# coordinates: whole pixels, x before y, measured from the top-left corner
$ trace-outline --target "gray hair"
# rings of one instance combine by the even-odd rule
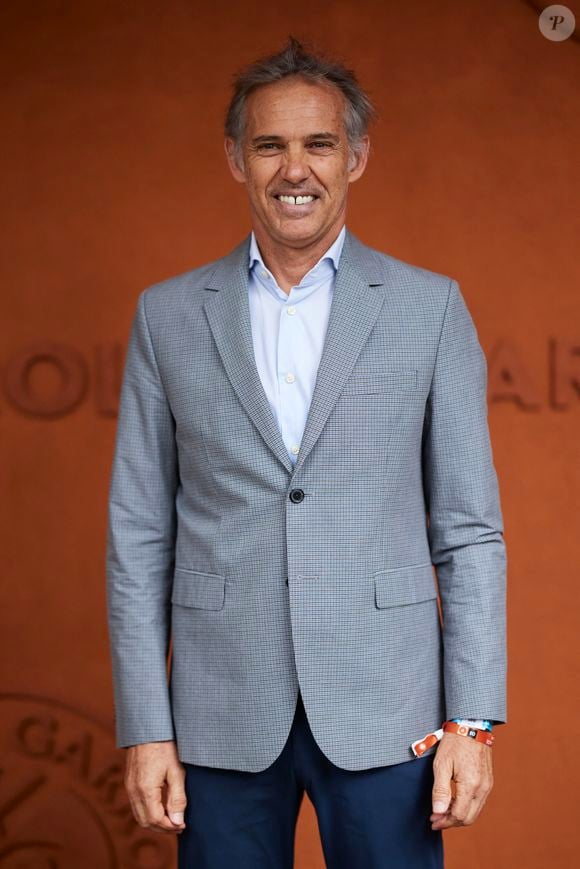
[[[257,60],[236,75],[233,84],[233,94],[226,113],[224,134],[234,140],[236,153],[240,156],[246,118],[245,112],[247,97],[258,87],[280,81],[286,77],[295,76],[317,83],[330,83],[342,92],[346,103],[344,120],[347,137],[351,151],[359,150],[362,138],[366,135],[369,124],[376,116],[376,111],[371,101],[359,84],[354,72],[344,66],[341,62],[323,57],[318,53],[306,50],[302,43],[290,35],[286,47],[278,53]]]

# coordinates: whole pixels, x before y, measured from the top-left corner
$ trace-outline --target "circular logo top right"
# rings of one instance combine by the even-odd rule
[[[544,37],[551,41],[563,41],[569,38],[573,33],[575,29],[575,17],[572,11],[567,7],[556,3],[545,8],[540,15],[538,23],[540,31]]]

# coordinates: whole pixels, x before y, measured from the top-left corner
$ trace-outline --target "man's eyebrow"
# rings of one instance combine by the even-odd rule
[[[310,135],[304,138],[308,141],[316,139],[328,139],[336,143],[340,141],[338,136],[330,132],[319,132]]]
[[[310,134],[303,139],[306,141],[310,141],[320,139],[327,139],[333,142],[338,143],[340,140],[338,136],[330,132],[319,132]],[[262,135],[255,137],[251,140],[251,144],[256,145],[265,142],[280,142],[284,141],[284,137],[273,134],[271,135]]]
[[[254,138],[251,141],[252,144],[258,144],[262,142],[279,141],[283,141],[283,137],[276,135],[262,135]]]

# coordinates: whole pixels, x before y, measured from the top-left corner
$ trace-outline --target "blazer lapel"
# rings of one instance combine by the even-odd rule
[[[249,236],[218,264],[207,283],[208,297],[204,303],[204,309],[226,372],[243,406],[265,442],[292,476],[298,472],[317,441],[347,379],[377,319],[385,298],[381,272],[373,260],[371,251],[347,230],[337,272],[325,341],[296,465],[293,466],[262,385],[256,365],[253,346],[248,297],[248,266]]]
[[[249,249],[250,235],[220,262],[207,284],[208,296],[204,303],[204,309],[226,373],[244,408],[267,445],[291,474],[292,463],[272,412],[256,366],[251,328],[248,294],[249,266]]]
[[[385,298],[382,274],[372,259],[371,251],[347,230],[345,240],[338,267],[326,335],[314,389],[294,472],[299,472],[305,460],[317,441],[347,379],[350,374],[379,314]]]

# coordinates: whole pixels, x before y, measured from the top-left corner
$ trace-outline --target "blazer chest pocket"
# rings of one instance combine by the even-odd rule
[[[416,565],[411,565],[399,568],[381,570],[374,573],[375,604],[377,608],[386,608],[412,604],[437,598],[437,590],[431,561]]]
[[[413,389],[417,387],[418,373],[416,369],[386,369],[357,371],[356,368],[346,382],[341,393],[346,395],[379,393]]]
[[[175,567],[171,598],[171,602],[180,606],[196,608],[207,610],[220,610],[224,607],[225,595],[225,577],[222,575]]]

